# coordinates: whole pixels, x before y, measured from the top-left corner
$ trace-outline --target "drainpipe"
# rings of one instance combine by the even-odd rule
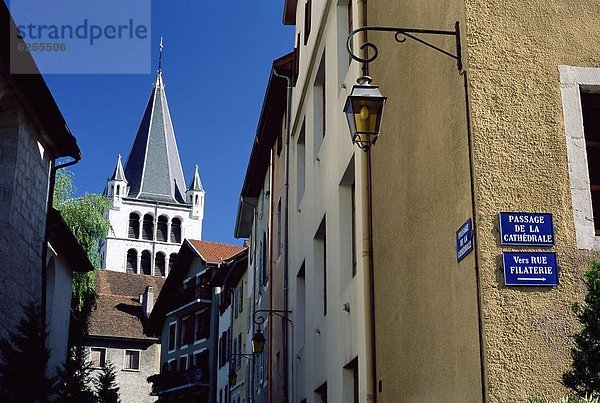
[[[49,233],[47,216],[46,219],[44,234],[44,239],[42,247],[42,286],[41,317],[43,329],[46,329],[46,319],[47,277],[47,266],[48,244],[48,237]],[[60,169],[76,164],[81,160],[81,154],[78,154],[73,160],[62,164],[56,165],[56,158],[52,162],[52,166],[50,169],[48,195],[47,200],[46,217],[48,212],[52,208],[53,202],[56,177],[56,172]],[[43,347],[45,348],[45,343],[46,333],[44,330],[42,338]]]
[[[361,186],[366,186],[366,191],[361,192],[361,200],[362,208],[361,214],[363,226],[362,231],[362,256],[364,277],[363,283],[366,357],[366,400],[374,402],[377,400],[377,381],[376,350],[375,321],[374,290],[373,253],[372,201],[371,164],[371,153],[370,149],[365,152],[360,152]],[[367,26],[367,0],[358,0],[357,14],[359,26]],[[367,35],[365,30],[361,35],[361,43],[367,43]],[[368,63],[364,63],[362,69],[363,75],[368,75]],[[363,48],[361,57],[366,57],[368,50]]]
[[[285,326],[283,326],[283,355],[284,371],[283,402],[289,402],[289,387],[288,364],[289,359],[288,334],[288,323],[290,323],[288,316],[289,306],[289,250],[288,246],[289,232],[289,177],[290,173],[289,164],[289,148],[291,133],[291,109],[292,81],[291,77],[277,73],[276,69],[273,69],[274,76],[285,79],[287,83],[286,94],[286,128],[285,151],[285,181],[284,185],[285,197],[285,203],[284,212],[285,216],[284,225],[284,297],[284,316]],[[293,379],[293,359],[291,360],[291,375]],[[292,381],[292,402],[293,400],[293,380]],[[292,349],[294,348],[292,342]]]

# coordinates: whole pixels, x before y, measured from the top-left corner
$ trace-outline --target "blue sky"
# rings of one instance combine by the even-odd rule
[[[107,177],[111,174],[119,152],[125,158],[128,154],[154,82],[160,35],[164,37],[163,76],[186,181],[192,176],[194,165],[198,163],[203,184],[207,192],[203,239],[238,244],[233,235],[237,204],[271,66],[271,61],[293,50],[293,28],[281,25],[283,0],[188,0],[170,1],[152,1],[152,22],[153,60],[152,73],[147,75],[46,75],[46,80],[82,150],[84,159],[74,167],[78,192],[102,192]]]

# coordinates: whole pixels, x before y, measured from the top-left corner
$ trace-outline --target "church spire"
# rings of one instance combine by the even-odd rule
[[[188,190],[195,191],[204,191],[199,175],[198,165],[195,165],[195,172],[191,182],[188,188]]]
[[[118,155],[118,160],[114,171],[113,174],[109,180],[110,181],[122,181],[127,182],[125,174],[123,168],[121,160],[122,160],[121,154]]]
[[[156,80],[131,150],[127,160],[124,173],[128,179],[130,188],[129,197],[154,201],[185,203],[185,181],[178,150],[162,77],[162,41]]]

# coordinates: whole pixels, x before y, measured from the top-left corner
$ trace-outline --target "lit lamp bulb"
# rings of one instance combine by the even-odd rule
[[[357,133],[358,133],[362,140],[368,140],[361,137],[368,136],[367,132],[371,132],[369,119],[370,115],[368,107],[365,105],[363,105],[360,110],[360,111],[356,120]]]

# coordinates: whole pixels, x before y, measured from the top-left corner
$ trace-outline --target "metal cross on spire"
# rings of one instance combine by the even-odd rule
[[[163,39],[162,35],[160,39],[159,50],[159,56],[158,71],[161,72],[162,70],[162,60],[163,44]]]

